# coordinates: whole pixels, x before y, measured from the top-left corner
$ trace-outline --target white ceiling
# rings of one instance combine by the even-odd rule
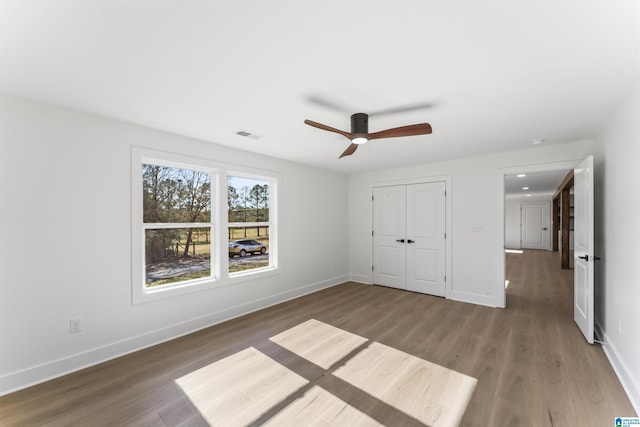
[[[546,145],[594,137],[638,77],[639,16],[637,0],[437,1],[375,0],[308,1],[290,0],[0,0],[0,90],[10,93],[344,173],[408,165],[528,147],[532,139],[544,137]],[[423,122],[432,123],[433,135],[371,141],[352,156],[337,160],[349,143],[344,137],[303,125],[304,118],[349,131],[349,113],[375,111],[423,103],[435,104],[433,108],[370,118],[370,131]],[[308,100],[313,97],[345,107],[348,112],[338,112]],[[256,140],[235,135],[241,129],[263,137]]]
[[[569,172],[569,170],[556,170],[554,171],[537,172],[531,173],[509,175],[505,176],[504,192],[506,197],[517,198],[527,197],[527,194],[532,197],[537,196],[543,196],[548,197],[554,194]]]

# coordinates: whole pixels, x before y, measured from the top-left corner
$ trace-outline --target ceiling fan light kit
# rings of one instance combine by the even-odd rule
[[[364,113],[356,113],[351,116],[351,126],[353,138],[352,136],[351,140],[353,144],[361,145],[368,142],[367,133],[368,135],[368,115]]]
[[[356,113],[351,116],[351,132],[347,132],[319,123],[309,120],[304,121],[307,125],[343,135],[351,141],[350,146],[338,157],[341,158],[353,154],[359,146],[373,139],[377,139],[430,134],[432,130],[431,126],[427,123],[411,125],[388,129],[382,131],[371,133],[368,132],[368,115],[365,113]]]

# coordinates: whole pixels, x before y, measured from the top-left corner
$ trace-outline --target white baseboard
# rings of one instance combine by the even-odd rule
[[[497,298],[494,296],[487,296],[457,291],[454,290],[447,294],[447,299],[449,299],[461,302],[469,303],[477,305],[481,305],[494,308],[498,307]]]
[[[620,355],[612,341],[607,335],[603,328],[598,324],[596,324],[596,330],[603,343],[602,346],[604,352],[615,372],[633,407],[637,415],[640,415],[640,385],[627,365]],[[621,416],[635,416],[632,414],[618,414]]]
[[[307,285],[274,295],[234,306],[220,311],[186,321],[160,329],[95,348],[90,350],[5,375],[0,378],[0,396],[4,395],[110,360],[177,338],[240,316],[244,315],[345,282],[349,276],[345,275]]]
[[[353,274],[349,274],[349,281],[365,284],[370,284],[369,280],[369,276],[365,275]]]

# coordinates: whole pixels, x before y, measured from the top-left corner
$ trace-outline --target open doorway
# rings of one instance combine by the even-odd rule
[[[580,160],[524,166],[499,170],[498,178],[499,192],[499,222],[502,226],[499,236],[498,279],[505,285],[501,296],[501,307],[507,307],[507,290],[508,284],[506,274],[506,251],[543,250],[551,251],[553,247],[553,219],[552,199],[554,193],[567,174]]]

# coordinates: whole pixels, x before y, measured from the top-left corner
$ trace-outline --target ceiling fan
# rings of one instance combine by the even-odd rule
[[[351,132],[344,131],[316,122],[309,120],[304,121],[305,124],[324,130],[340,134],[348,138],[351,142],[350,146],[338,157],[340,158],[351,155],[357,150],[358,146],[376,138],[377,139],[432,134],[432,129],[429,123],[425,123],[403,126],[384,130],[372,133],[368,133],[368,114],[362,113],[356,113],[351,116]]]

